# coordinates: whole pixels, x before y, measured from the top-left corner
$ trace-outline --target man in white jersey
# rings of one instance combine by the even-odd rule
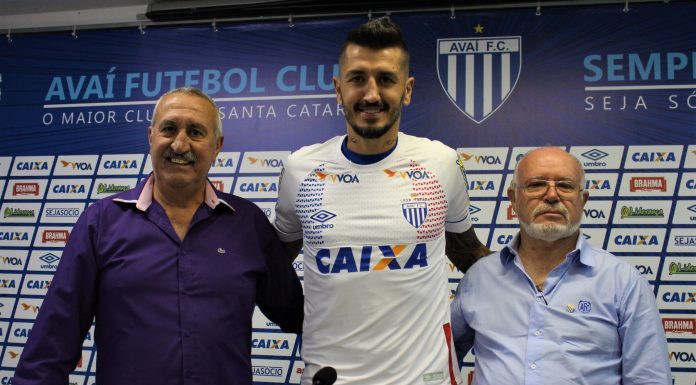
[[[338,101],[343,106],[347,122],[347,135],[333,138],[326,142],[302,148],[291,155],[285,164],[276,211],[276,229],[293,259],[304,245],[305,320],[303,330],[302,356],[306,365],[302,378],[302,385],[311,384],[311,378],[322,366],[333,366],[339,375],[336,384],[425,385],[460,384],[461,380],[452,344],[445,253],[462,272],[489,250],[478,240],[471,225],[465,174],[455,151],[439,142],[399,133],[401,109],[411,101],[414,78],[409,76],[409,54],[399,27],[385,17],[362,24],[349,33],[339,58],[340,74],[334,81]]]

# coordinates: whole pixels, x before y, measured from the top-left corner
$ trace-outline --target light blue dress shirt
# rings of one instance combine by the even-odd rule
[[[459,358],[473,346],[476,355],[473,385],[540,385],[587,384],[618,385],[671,384],[671,379],[666,340],[654,295],[648,283],[633,266],[605,251],[591,245],[580,235],[575,249],[566,256],[565,261],[550,272],[546,280],[543,292],[538,292],[524,269],[517,253],[519,242],[519,234],[502,251],[477,261],[461,280],[451,306],[453,334]]]

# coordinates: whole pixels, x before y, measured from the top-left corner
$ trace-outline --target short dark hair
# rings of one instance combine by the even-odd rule
[[[401,30],[398,25],[391,21],[388,16],[384,16],[359,25],[351,30],[347,36],[341,49],[339,57],[339,63],[341,62],[345,54],[346,49],[348,45],[352,44],[368,48],[374,50],[379,50],[387,48],[399,48],[404,52],[405,69],[409,66],[410,55]]]

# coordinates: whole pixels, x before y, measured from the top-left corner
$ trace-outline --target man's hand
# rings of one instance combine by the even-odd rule
[[[463,274],[479,259],[492,253],[485,245],[480,242],[476,235],[473,226],[470,229],[462,233],[457,233],[445,232],[446,243],[445,252],[449,259]]]

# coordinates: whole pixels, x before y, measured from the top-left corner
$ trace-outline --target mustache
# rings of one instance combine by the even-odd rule
[[[543,214],[547,212],[554,211],[560,212],[566,220],[569,220],[569,213],[566,207],[560,204],[553,205],[545,204],[547,203],[542,203],[533,210],[532,215],[534,217]]]
[[[187,162],[195,162],[197,161],[197,157],[194,152],[188,151],[184,153],[180,154],[179,154],[174,151],[169,147],[164,151],[163,156],[166,159],[176,159],[183,160]]]

